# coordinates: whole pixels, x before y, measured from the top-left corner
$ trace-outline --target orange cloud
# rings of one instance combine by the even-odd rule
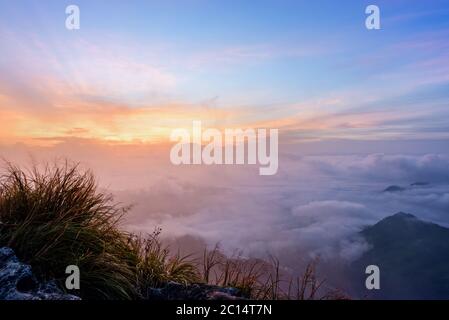
[[[52,101],[52,106],[45,108],[29,108],[13,106],[9,107],[5,98],[1,97],[0,103],[1,109],[0,115],[3,123],[5,123],[0,132],[0,140],[4,143],[26,142],[34,144],[49,144],[53,138],[56,142],[62,138],[79,138],[121,143],[150,143],[167,141],[172,129],[179,127],[190,127],[193,120],[200,120],[211,126],[220,126],[226,121],[238,118],[236,110],[211,109],[206,107],[191,105],[184,103],[176,103],[147,107],[129,107],[106,102],[86,101],[68,98],[64,101]]]

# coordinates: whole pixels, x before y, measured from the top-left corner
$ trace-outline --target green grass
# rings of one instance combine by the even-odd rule
[[[189,259],[189,256],[180,256],[179,254],[171,256],[168,247],[164,247],[159,240],[160,229],[157,229],[150,235],[146,237],[132,236],[130,243],[134,252],[137,252],[140,258],[137,267],[137,277],[138,281],[137,285],[143,298],[147,296],[147,288],[161,287],[169,281],[173,281],[183,284],[188,284],[197,282],[201,282],[198,270],[195,263]]]
[[[193,266],[180,257],[169,259],[167,251],[162,248],[156,238],[145,239],[120,230],[118,224],[126,209],[113,203],[111,196],[98,192],[92,172],[79,170],[78,166],[66,164],[49,167],[39,170],[35,167],[28,171],[24,171],[19,168],[9,164],[0,179],[0,246],[7,246],[13,248],[20,259],[30,264],[39,276],[46,279],[55,279],[62,284],[65,279],[65,268],[69,265],[76,265],[82,270],[80,296],[89,299],[135,299],[141,297],[145,285],[156,285],[168,280],[188,282],[196,280]]]

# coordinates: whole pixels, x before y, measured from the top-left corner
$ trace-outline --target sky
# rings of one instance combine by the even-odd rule
[[[71,139],[80,139],[102,143],[165,143],[174,127],[191,127],[191,120],[202,120],[206,125],[216,127],[279,127],[282,141],[290,143],[338,139],[361,140],[439,140],[448,138],[449,112],[447,106],[449,95],[449,1],[377,1],[381,14],[381,30],[366,30],[365,23],[367,1],[315,1],[257,1],[143,1],[8,1],[0,0],[0,112],[3,124],[0,130],[0,144],[20,143],[50,145]],[[65,27],[65,7],[71,4],[79,5],[81,15],[81,29],[69,31]]]
[[[321,256],[331,275],[337,269],[335,261],[351,261],[368,249],[356,236],[363,228],[400,211],[413,214],[422,219],[449,227],[449,0],[413,1],[409,0],[369,1],[122,1],[0,0],[0,159],[23,165],[68,159],[95,173],[101,191],[111,192],[119,203],[131,207],[123,222],[125,228],[138,233],[151,233],[156,226],[162,226],[163,235],[194,247],[191,241],[212,246],[218,241],[225,250],[243,249],[247,255],[264,256],[272,252],[293,270],[311,257]],[[173,166],[169,160],[171,131],[176,128],[189,128],[200,119],[206,128],[279,128],[279,170],[273,176],[258,176],[258,166]],[[80,30],[65,29],[66,7],[72,3],[80,7]],[[371,4],[379,5],[381,30],[367,30],[365,8]],[[392,184],[404,188],[400,193],[382,192]],[[334,279],[345,279],[339,273]]]

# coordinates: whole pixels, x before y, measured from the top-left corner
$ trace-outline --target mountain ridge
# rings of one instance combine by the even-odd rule
[[[381,220],[375,224],[362,230],[360,234],[370,247],[360,258],[353,262],[352,267],[358,276],[356,280],[362,295],[367,295],[372,298],[391,299],[449,299],[449,229],[434,223],[424,221],[409,213],[399,212]],[[364,285],[366,277],[365,268],[369,265],[376,265],[380,268],[381,280],[381,290],[367,290]]]

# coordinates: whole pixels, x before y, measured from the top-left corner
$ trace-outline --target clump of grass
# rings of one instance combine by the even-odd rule
[[[0,246],[10,246],[24,262],[31,264],[36,272],[44,278],[54,278],[61,282],[65,277],[65,268],[69,265],[76,265],[82,270],[80,295],[84,298],[92,298],[131,299],[137,296],[135,285],[135,267],[140,259],[135,251],[130,250],[128,243],[129,234],[118,229],[117,224],[125,209],[112,204],[110,196],[97,192],[95,180],[91,172],[82,172],[77,165],[62,164],[64,165],[46,166],[41,172],[35,167],[28,171],[24,171],[8,163],[6,173],[0,177]]]
[[[198,270],[195,263],[191,261],[190,256],[181,256],[179,253],[171,257],[168,246],[163,246],[159,239],[161,229],[157,228],[153,233],[146,237],[134,236],[130,237],[130,244],[133,249],[139,256],[139,261],[137,267],[137,286],[142,296],[147,297],[147,288],[156,288],[161,287],[168,282],[172,281],[184,284],[188,284],[201,281]]]
[[[270,256],[267,260],[244,258],[241,252],[237,252],[229,257],[222,253],[218,245],[211,250],[204,249],[202,262],[199,268],[202,272],[203,281],[216,285],[234,287],[240,289],[244,296],[256,300],[324,300],[349,299],[342,291],[327,287],[325,280],[320,280],[317,274],[318,259],[315,259],[308,263],[304,271],[301,275],[294,277],[282,272],[279,260],[275,256]]]
[[[34,166],[29,172],[7,163],[6,172],[0,178],[0,246],[7,246],[13,248],[20,259],[31,265],[36,273],[43,279],[55,279],[62,285],[66,277],[65,270],[68,265],[77,265],[81,271],[81,287],[78,293],[82,298],[93,299],[130,299],[141,298],[146,286],[156,286],[171,280],[185,283],[197,280],[195,265],[189,263],[185,257],[175,256],[170,258],[168,249],[162,247],[157,238],[158,234],[154,234],[148,238],[139,237],[119,229],[120,219],[127,209],[113,203],[111,196],[98,191],[94,177],[90,171],[81,171],[77,165],[66,164],[47,166],[41,170]]]

